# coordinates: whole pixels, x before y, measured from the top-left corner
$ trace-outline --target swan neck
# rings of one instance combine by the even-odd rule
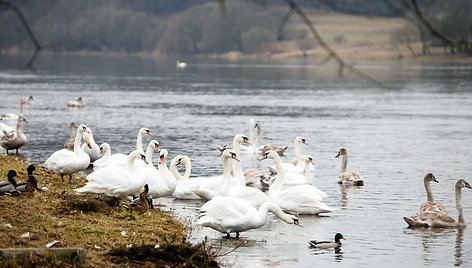
[[[268,194],[270,195],[274,194],[278,194],[282,189],[285,179],[285,177],[286,175],[281,162],[280,157],[276,156],[273,160],[277,170],[277,177],[275,180],[275,181],[269,189]]]
[[[346,172],[347,168],[347,166],[348,156],[346,152],[345,154],[343,154],[342,164],[341,169],[341,173],[342,173]]]
[[[268,210],[269,211],[273,213],[273,214],[282,220],[288,223],[292,223],[292,217],[291,217],[287,214],[283,212],[281,208],[276,204],[272,202],[267,202],[262,205],[261,206],[259,210],[260,212],[262,209],[266,209],[265,214],[267,219]]]
[[[152,160],[154,148],[152,144],[150,144],[147,149],[146,152],[146,159],[149,163],[149,165],[152,165]]]
[[[255,122],[254,124],[253,120],[251,120],[250,129],[249,136],[249,140],[251,143],[251,145],[254,141],[254,126]]]
[[[296,139],[294,143],[294,149],[295,151],[296,157],[300,163],[301,159],[301,155],[300,142]]]
[[[108,146],[106,146],[105,149],[105,153],[103,157],[101,157],[105,160],[104,161],[108,160],[111,156],[111,148]]]
[[[126,167],[129,172],[133,172],[135,171],[134,160],[137,159],[136,155],[132,154],[128,156],[126,164]]]
[[[143,134],[140,132],[138,132],[136,146],[136,150],[143,150],[142,143],[143,138]]]
[[[430,202],[434,202],[433,194],[432,191],[429,179],[427,178],[424,179],[424,184],[427,196],[427,200]]]
[[[191,170],[191,165],[190,161],[186,161],[185,164],[185,172],[182,178],[184,180],[188,180],[190,178]]]
[[[224,157],[222,158],[223,162],[223,175],[222,182],[221,186],[219,190],[219,195],[223,195],[224,196],[229,195],[230,184],[231,176],[230,172],[231,172],[228,165],[228,161],[233,161],[231,160],[233,159]]]
[[[81,148],[81,141],[83,134],[78,128],[75,138],[74,143],[74,153],[78,154],[82,149]]]
[[[239,161],[237,161],[230,159],[232,162],[232,168],[234,175],[234,176],[238,181],[241,185],[245,186],[246,185],[244,175],[242,171],[241,165]]]
[[[73,138],[74,136],[74,125],[70,125],[70,129],[69,127],[70,133],[70,138]]]
[[[258,124],[257,129],[257,133],[255,139],[253,143],[254,152],[256,152],[257,148],[257,146],[261,137],[261,128],[260,124]]]
[[[23,103],[24,102],[20,101],[20,116],[23,117]]]
[[[304,164],[304,174],[303,172],[305,179],[305,184],[311,184],[312,182],[311,183],[311,178],[310,163],[308,162],[304,162],[305,166]]]
[[[465,219],[463,211],[462,202],[461,187],[457,187],[457,185],[455,190],[456,200],[456,208],[458,215],[458,222],[462,224],[465,224]]]
[[[179,157],[175,157],[172,161],[170,167],[170,171],[175,177],[177,181],[182,180],[183,178],[181,174],[179,172],[176,164],[178,160]]]

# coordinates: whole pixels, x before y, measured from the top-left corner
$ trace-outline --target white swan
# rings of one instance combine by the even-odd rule
[[[25,134],[23,132],[23,122],[27,122],[26,121],[21,115],[20,117],[18,117],[16,130],[9,132],[4,131],[3,134],[4,134],[0,141],[0,145],[6,150],[7,156],[9,150],[16,150],[16,155],[18,155],[18,149],[23,146],[27,142],[27,138]]]
[[[265,192],[269,189],[270,185],[273,180],[266,174],[263,172],[256,169],[252,169],[244,171],[244,175],[246,182],[246,186],[251,187],[253,187]]]
[[[82,108],[86,106],[85,102],[83,101],[81,97],[80,97],[76,100],[72,100],[68,102],[67,106],[70,107],[78,108]]]
[[[301,154],[300,143],[307,145],[306,141],[303,137],[299,136],[297,136],[294,141],[294,149],[296,157],[291,163],[282,163],[282,168],[287,172],[296,172],[302,174],[304,171],[304,166],[303,162],[304,158]],[[271,173],[276,174],[277,172],[275,165],[269,165],[268,168]],[[263,156],[268,151],[263,150]],[[309,169],[314,172],[314,166]],[[298,165],[300,161],[301,165]]]
[[[436,227],[440,228],[449,227],[465,227],[466,225],[465,219],[462,206],[462,200],[461,189],[465,187],[472,189],[472,187],[469,183],[462,179],[460,179],[455,183],[455,188],[456,208],[458,216],[458,220],[456,222],[452,217],[448,216],[445,210],[441,206],[435,210],[424,210],[414,216],[410,217],[403,217],[410,227]]]
[[[118,153],[110,156],[109,165],[116,165],[125,166],[126,164],[127,158],[127,154]],[[136,150],[140,150],[144,152],[142,144],[143,136],[146,135],[153,136],[148,128],[140,128],[137,135],[136,146]]]
[[[69,150],[73,151],[74,144],[75,138],[75,132],[74,127],[75,129],[75,123],[73,122],[71,122],[69,126],[69,132],[70,136],[69,138],[64,145],[64,148]]]
[[[193,188],[197,187],[205,182],[205,177],[190,178],[191,170],[191,164],[190,160],[187,156],[179,155],[174,158],[178,160],[175,163],[175,165],[173,160],[170,167],[171,171],[177,180],[177,185],[175,190],[172,195],[174,197],[178,199],[182,199],[191,200],[200,199],[200,197],[193,192]],[[185,172],[183,176],[177,171],[177,166],[183,163],[185,166]]]
[[[171,173],[166,164],[166,160],[168,155],[168,151],[166,149],[162,149],[160,152],[158,167],[158,170],[154,171],[150,171],[148,167],[147,174],[146,183],[148,183],[150,188],[149,195],[154,198],[161,197],[170,196],[175,191],[177,184],[175,176]]]
[[[176,63],[177,68],[186,68],[187,64],[188,63],[184,62],[177,60]]]
[[[261,133],[260,123],[255,120],[256,119],[251,119],[250,122],[249,134],[249,138],[248,140],[250,144],[251,145],[242,145],[241,143],[240,148],[241,154],[257,154],[261,151],[259,150],[261,149],[257,148],[257,143],[260,137]],[[255,136],[254,129],[257,128],[258,130],[257,135],[257,139]]]
[[[277,204],[271,202],[267,202],[263,204],[257,209],[245,201],[239,198],[222,196],[218,196],[203,205],[200,209],[201,214],[197,222],[199,224],[205,227],[209,227],[222,233],[226,233],[226,237],[230,239],[230,233],[235,231],[237,239],[239,237],[239,233],[245,231],[261,227],[267,222],[268,212],[271,212],[282,220],[290,224],[295,224],[301,226],[298,221],[297,217],[284,213]]]
[[[128,157],[126,167],[112,166],[108,166],[93,172],[86,177],[88,181],[84,186],[74,190],[81,193],[85,192],[94,193],[104,193],[108,195],[127,196],[139,194],[140,186],[141,185],[143,176],[138,172],[134,165],[135,159],[139,158],[146,162],[146,158],[143,152],[139,150],[134,150]]]
[[[63,176],[65,175],[69,175],[69,185],[71,182],[72,174],[83,170],[87,168],[90,163],[90,157],[81,149],[80,145],[83,134],[87,130],[85,125],[81,124],[77,129],[74,146],[74,151],[70,151],[66,149],[62,149],[55,152],[46,160],[44,166],[52,171],[57,174],[60,174],[62,181],[64,181]],[[88,143],[87,139],[85,142]]]
[[[285,179],[285,175],[279,155],[274,151],[268,151],[263,159],[270,158],[274,160],[277,170],[278,177],[269,189],[268,194],[283,210],[291,213],[304,214],[315,214],[331,212],[335,210],[320,201],[328,195],[326,193],[311,185],[306,184],[288,187],[282,190]]]
[[[302,169],[304,170],[303,174],[297,173],[299,172],[287,171],[285,174],[286,179],[285,182],[286,185],[293,185],[308,184],[312,184],[312,179],[311,171],[310,167],[314,165],[313,160],[311,156],[303,156],[303,162],[299,162],[303,164],[304,168]]]
[[[360,186],[364,185],[364,181],[362,177],[359,173],[355,172],[348,172],[346,171],[347,167],[348,156],[347,151],[345,148],[341,148],[335,158],[336,158],[342,155],[343,157],[342,162],[341,173],[337,179],[337,183],[347,185],[351,185]]]
[[[82,150],[89,155],[90,159],[90,162],[93,162],[100,158],[100,149],[98,145],[95,141],[92,132],[92,130],[88,127],[86,132],[83,133],[84,137],[85,140],[86,138],[89,142],[87,144],[85,143],[81,145]]]
[[[13,126],[18,123],[17,122],[20,117],[23,117],[23,108],[24,102],[19,102],[20,108],[20,113],[18,114],[13,113],[1,114],[0,116],[0,120],[4,122],[7,125],[11,125]]]
[[[98,159],[99,160],[94,161],[93,166],[94,171],[106,166],[110,163],[109,162],[111,155],[111,148],[109,144],[105,142],[106,143],[102,143],[99,148],[100,152],[100,153],[105,152],[103,156]]]
[[[258,207],[265,202],[272,201],[269,197],[260,190],[252,187],[246,187],[244,183],[244,185],[240,185],[239,179],[235,180],[238,182],[232,182],[229,170],[227,166],[228,159],[232,158],[237,163],[235,166],[233,162],[233,170],[235,177],[243,176],[239,160],[236,156],[236,153],[230,152],[229,150],[225,150],[222,155],[224,173],[222,179],[217,187],[208,189],[203,187],[198,187],[194,192],[203,199],[209,200],[219,195],[237,197],[245,200],[253,206]]]

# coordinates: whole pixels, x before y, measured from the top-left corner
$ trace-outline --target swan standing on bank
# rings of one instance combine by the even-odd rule
[[[193,192],[194,188],[199,186],[206,181],[204,177],[190,178],[191,170],[191,163],[190,159],[186,156],[182,155],[178,155],[173,159],[176,159],[175,164],[173,160],[170,167],[170,170],[177,179],[177,185],[175,190],[172,195],[174,197],[178,199],[193,200],[200,199],[200,197]],[[177,171],[177,166],[183,163],[185,166],[185,172],[183,176]]]
[[[128,155],[120,153],[118,153],[110,156],[109,163],[107,164],[112,165],[126,166],[126,163]],[[143,136],[146,135],[153,136],[148,128],[140,128],[137,135],[136,146],[136,150],[140,150],[144,152],[142,144]]]
[[[3,132],[4,136],[2,137],[0,141],[0,145],[6,150],[7,156],[9,150],[16,150],[16,155],[18,155],[18,149],[23,146],[27,142],[27,138],[25,134],[23,132],[23,122],[27,122],[26,121],[22,116],[19,116],[17,122],[17,126],[15,131],[7,132]]]
[[[74,151],[70,151],[66,149],[62,149],[53,153],[45,162],[44,166],[52,171],[57,174],[60,174],[63,182],[64,182],[63,175],[69,175],[69,184],[71,184],[72,174],[81,171],[85,169],[89,166],[90,162],[90,158],[81,148],[81,141],[84,132],[87,132],[86,126],[81,123],[77,129],[74,145]],[[90,141],[86,140],[84,141],[87,143]]]
[[[236,234],[236,238],[239,238],[239,233],[245,231],[258,228],[262,226],[267,222],[268,216],[268,212],[271,212],[279,218],[287,223],[301,226],[298,220],[295,216],[284,213],[276,203],[272,202],[267,202],[263,204],[257,209],[245,201],[239,198],[223,196],[217,196],[203,205],[200,209],[201,214],[197,222],[199,224],[205,227],[209,227],[222,233],[226,233],[226,238],[230,238],[230,233],[235,232]]]
[[[67,105],[68,107],[77,108],[82,108],[86,106],[85,102],[83,101],[81,97],[80,96],[77,100],[73,100],[69,101]]]
[[[94,162],[100,158],[100,149],[98,145],[95,141],[92,132],[92,130],[88,127],[86,132],[84,132],[84,139],[86,139],[89,141],[88,144],[84,143],[81,147],[84,152],[88,154],[90,158],[90,162]]]
[[[273,159],[274,162],[277,169],[277,178],[269,189],[268,193],[269,197],[285,211],[298,214],[312,214],[316,215],[320,213],[327,213],[335,210],[321,202],[324,197],[328,197],[326,193],[311,185],[306,184],[293,186],[283,189],[283,187],[285,180],[285,172],[282,168],[280,157],[275,151],[268,151],[261,160],[269,158]]]
[[[461,189],[465,187],[472,189],[472,187],[469,183],[462,179],[459,179],[455,185],[455,190],[456,208],[458,216],[458,221],[454,220],[452,217],[448,216],[444,208],[437,202],[433,202],[438,204],[430,207],[422,205],[419,213],[414,216],[410,217],[403,217],[410,227],[436,227],[440,228],[445,227],[465,227],[466,225],[465,219],[462,206],[462,200]],[[425,184],[426,186],[426,179]]]
[[[158,167],[157,174],[154,170],[151,175],[149,168],[145,171],[147,175],[146,178],[146,183],[148,183],[150,188],[149,193],[152,198],[164,197],[172,195],[176,188],[177,184],[175,176],[171,173],[166,164],[168,153],[169,152],[165,149],[160,150]],[[173,163],[170,164],[173,165]],[[143,169],[143,167],[140,168]]]
[[[348,156],[347,151],[345,148],[341,148],[335,158],[336,158],[342,155],[343,157],[342,162],[341,173],[337,179],[337,183],[347,185],[351,185],[360,186],[364,185],[364,181],[362,177],[359,173],[355,172],[348,172],[346,171],[347,167]]]
[[[147,163],[146,158],[143,151],[135,150],[128,155],[126,167],[116,166],[107,166],[91,173],[86,177],[88,181],[84,186],[74,190],[81,193],[85,192],[94,193],[102,193],[113,196],[114,195],[124,197],[132,195],[138,195],[139,191],[142,186],[143,175],[138,172],[134,164],[134,160],[138,158]]]

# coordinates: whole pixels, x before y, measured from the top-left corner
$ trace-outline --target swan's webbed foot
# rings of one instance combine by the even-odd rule
[[[230,233],[227,233],[226,236],[223,237],[229,239],[232,237],[230,237]]]

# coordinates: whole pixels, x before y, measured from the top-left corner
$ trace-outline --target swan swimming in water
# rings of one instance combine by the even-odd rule
[[[347,151],[345,148],[341,148],[335,158],[336,158],[342,155],[343,157],[342,162],[341,173],[337,179],[337,183],[347,185],[351,185],[360,186],[364,185],[364,181],[362,177],[359,173],[355,172],[348,172],[346,171],[347,167],[348,156]]]
[[[226,238],[230,238],[230,233],[236,233],[236,238],[239,238],[239,233],[245,231],[258,228],[262,226],[267,222],[268,216],[268,212],[271,212],[279,218],[287,223],[301,226],[296,216],[290,215],[283,212],[278,205],[273,202],[268,202],[264,203],[257,209],[244,200],[239,198],[224,196],[217,196],[203,205],[200,209],[200,216],[197,223],[205,227],[209,227],[215,230],[226,234]]]
[[[83,101],[81,97],[80,97],[76,100],[72,100],[68,102],[67,106],[73,108],[82,108],[86,106],[85,102]]]
[[[81,171],[85,169],[89,166],[90,162],[90,157],[82,150],[80,145],[82,137],[84,132],[87,132],[87,127],[81,123],[77,129],[74,145],[74,151],[70,151],[66,149],[62,149],[55,152],[48,158],[44,164],[44,166],[52,171],[57,174],[60,174],[63,182],[64,182],[63,175],[69,175],[69,184],[71,184],[72,174]],[[84,141],[88,144],[88,139]]]
[[[461,189],[465,187],[466,188],[472,189],[472,187],[469,183],[462,179],[458,179],[455,185],[455,190],[456,208],[458,216],[458,220],[457,221],[450,217],[445,210],[441,204],[433,201],[432,197],[432,193],[430,187],[426,187],[428,198],[428,202],[421,205],[420,210],[415,216],[409,217],[404,216],[403,218],[407,224],[411,227],[436,227],[440,228],[455,227],[465,227],[466,225],[465,219],[462,206],[462,198]],[[430,178],[427,178],[428,174],[425,177],[425,186],[429,185]]]
[[[327,213],[335,210],[321,202],[324,197],[328,197],[326,193],[311,185],[306,184],[293,186],[283,189],[282,190],[285,180],[285,172],[282,168],[280,157],[275,151],[269,151],[261,160],[269,158],[274,160],[277,170],[278,177],[269,189],[268,194],[283,210],[290,213],[303,214],[312,214],[317,215],[321,213]]]

